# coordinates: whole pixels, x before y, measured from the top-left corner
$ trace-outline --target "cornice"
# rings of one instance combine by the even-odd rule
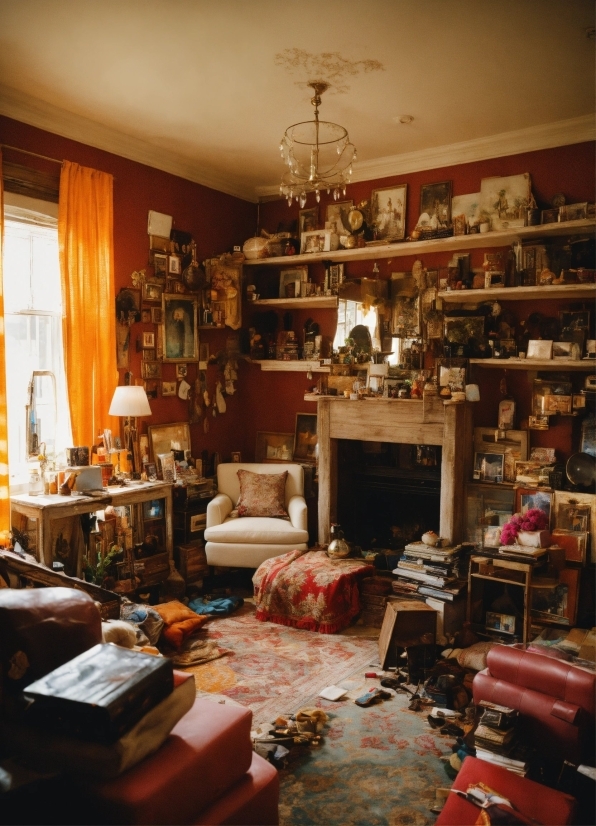
[[[402,175],[415,172],[473,162],[589,141],[596,140],[596,123],[593,114],[503,133],[462,142],[364,161],[358,161],[354,167],[352,182],[371,180]],[[279,185],[273,186],[257,187],[257,195],[264,199],[279,193]]]

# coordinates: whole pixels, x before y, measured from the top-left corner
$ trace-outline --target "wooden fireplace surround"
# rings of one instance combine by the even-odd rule
[[[330,526],[337,518],[337,461],[338,439],[442,446],[440,504],[440,537],[453,543],[462,542],[464,519],[464,485],[471,472],[471,451],[473,431],[472,404],[445,402],[437,396],[427,396],[423,399],[382,399],[368,398],[356,401],[341,397],[308,395],[308,399],[318,403],[318,473],[319,483],[318,506],[318,540],[320,544],[328,543]]]

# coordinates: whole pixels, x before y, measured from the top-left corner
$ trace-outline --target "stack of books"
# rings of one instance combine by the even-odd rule
[[[395,593],[415,596],[432,597],[447,601],[453,601],[466,590],[467,582],[465,575],[462,545],[447,547],[433,547],[420,542],[414,542],[406,545],[402,556],[393,572],[397,579],[392,583]]]
[[[487,701],[481,701],[479,706],[482,710],[482,715],[474,733],[474,741],[477,757],[491,763],[501,766],[522,776],[527,774],[528,766],[523,749],[517,741],[517,726],[519,715],[515,709],[494,704]]]

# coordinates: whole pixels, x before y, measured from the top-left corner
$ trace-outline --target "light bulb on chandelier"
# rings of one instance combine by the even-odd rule
[[[307,193],[314,192],[316,203],[320,202],[321,190],[326,190],[328,194],[333,190],[333,200],[338,200],[341,194],[346,195],[346,184],[352,174],[352,164],[356,157],[356,149],[350,141],[347,130],[337,124],[319,120],[319,107],[322,95],[330,85],[322,81],[313,81],[307,84],[313,88],[314,95],[310,102],[315,108],[313,121],[300,122],[289,127],[285,132],[280,143],[280,153],[288,167],[281,180],[280,192],[287,200],[290,207],[294,197],[302,209],[306,205]]]

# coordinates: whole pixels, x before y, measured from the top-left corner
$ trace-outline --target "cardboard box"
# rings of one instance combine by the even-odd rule
[[[409,600],[396,600],[387,604],[378,643],[380,664],[383,669],[398,665],[398,652],[410,645],[431,644],[436,641],[437,612],[423,601]]]

